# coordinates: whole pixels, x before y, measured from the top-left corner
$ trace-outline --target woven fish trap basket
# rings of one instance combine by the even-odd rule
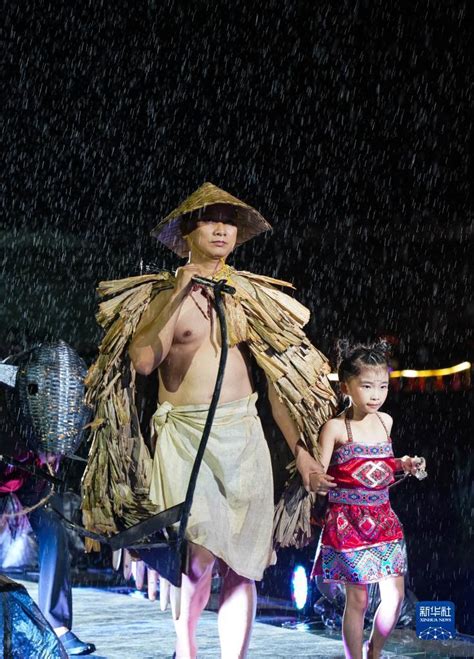
[[[16,380],[17,398],[20,410],[20,419],[24,432],[28,437],[28,443],[33,450],[58,455],[74,454],[84,437],[84,428],[90,417],[90,408],[84,403],[85,391],[84,379],[87,372],[85,363],[75,350],[62,341],[56,343],[43,344],[32,349],[17,361],[18,369]]]

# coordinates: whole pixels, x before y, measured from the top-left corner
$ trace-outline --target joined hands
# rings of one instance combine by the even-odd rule
[[[337,487],[333,477],[325,473],[322,466],[312,457],[305,447],[297,446],[296,457],[296,466],[301,476],[305,488],[307,492],[314,492],[323,495],[327,495],[330,489]]]

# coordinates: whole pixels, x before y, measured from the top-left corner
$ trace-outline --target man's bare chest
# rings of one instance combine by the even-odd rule
[[[208,298],[198,291],[192,293],[183,303],[175,329],[173,340],[173,344],[200,344],[206,341],[211,341],[214,343],[219,341],[219,325],[212,302]]]

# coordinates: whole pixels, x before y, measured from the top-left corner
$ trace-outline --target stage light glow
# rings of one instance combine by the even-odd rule
[[[436,369],[429,369],[421,370],[407,369],[391,372],[390,377],[394,378],[398,377],[411,378],[441,377],[458,373],[467,370],[471,369],[471,362],[466,361],[451,367]]]
[[[306,572],[303,566],[299,565],[294,568],[291,584],[292,598],[295,604],[296,608],[300,610],[303,609],[306,604],[308,593],[308,581]]]
[[[437,377],[441,377],[454,374],[471,369],[472,365],[468,360],[459,364],[449,367],[437,369],[429,369],[421,370],[411,369],[395,370],[390,372],[390,378],[418,378]],[[337,373],[330,373],[327,378],[332,381],[338,381],[338,377]]]
[[[405,369],[401,371],[392,371],[389,376],[393,378],[397,377],[416,378],[418,373],[418,371],[414,369]]]

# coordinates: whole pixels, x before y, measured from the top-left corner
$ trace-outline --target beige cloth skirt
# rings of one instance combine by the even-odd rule
[[[186,534],[188,540],[206,548],[241,576],[257,580],[261,579],[265,568],[274,562],[272,547],[273,503],[273,477],[269,451],[255,405],[257,397],[255,393],[246,398],[218,406],[198,477]],[[156,440],[150,495],[150,499],[162,509],[167,509],[184,501],[191,471],[202,435],[209,407],[205,405],[174,406],[167,401],[158,407],[152,419]]]

